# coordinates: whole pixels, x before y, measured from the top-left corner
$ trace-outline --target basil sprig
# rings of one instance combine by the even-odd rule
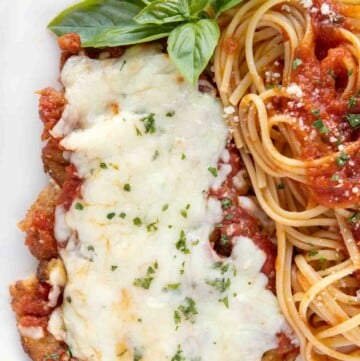
[[[76,5],[69,7],[52,20],[47,27],[59,36],[73,32],[80,34],[82,47],[99,47],[129,45],[142,43],[168,37],[168,51],[170,58],[189,83],[195,85],[201,73],[205,68],[212,56],[220,35],[219,27],[214,20],[223,12],[243,1],[243,0],[117,0],[86,0]]]

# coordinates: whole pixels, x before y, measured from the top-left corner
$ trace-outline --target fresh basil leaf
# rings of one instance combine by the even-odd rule
[[[196,15],[203,10],[208,5],[209,1],[210,0],[190,0],[189,9],[190,14],[192,15]]]
[[[123,27],[118,27],[100,34],[87,43],[87,46],[98,47],[112,46],[127,45],[137,44],[147,42],[167,37],[176,25],[172,24],[165,24],[160,26],[152,24],[137,24],[137,26],[122,28]]]
[[[158,25],[171,22],[180,22],[188,20],[193,20],[198,18],[198,15],[205,7],[208,4],[209,0],[166,0],[168,1],[160,0],[154,0],[139,13],[135,18],[136,21],[142,24],[150,23]]]
[[[161,24],[171,22],[179,22],[187,20],[189,16],[189,9],[187,1],[179,0],[170,0],[166,1],[160,0],[153,1],[147,6],[134,18],[138,23],[145,24],[149,23],[154,24]]]
[[[189,23],[176,27],[170,34],[168,41],[168,52],[170,57],[178,69],[191,84],[195,85],[201,73],[207,65],[215,49],[220,33],[219,28],[215,21],[208,19],[202,19],[195,22]]]
[[[217,17],[222,13],[227,10],[239,4],[245,0],[211,0],[210,3],[215,15],[215,17]]]
[[[95,46],[93,40],[95,37],[108,31],[120,27],[124,28],[138,26],[133,18],[145,7],[141,0],[87,0],[68,8],[51,21],[47,27],[59,36],[72,32],[76,32],[80,35],[83,46]]]

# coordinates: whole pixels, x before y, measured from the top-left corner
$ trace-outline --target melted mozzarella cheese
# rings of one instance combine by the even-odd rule
[[[266,256],[249,238],[237,237],[231,257],[224,260],[219,258],[209,245],[209,235],[222,217],[221,204],[207,195],[207,189],[221,183],[231,169],[223,168],[216,177],[213,171],[224,152],[227,130],[222,118],[223,111],[218,101],[185,83],[166,55],[153,46],[131,48],[118,60],[93,60],[80,56],[69,58],[60,77],[66,89],[67,104],[63,117],[52,133],[63,138],[61,144],[70,151],[70,159],[84,180],[81,190],[81,198],[75,200],[68,212],[59,206],[56,213],[56,235],[58,240],[68,240],[67,247],[61,251],[68,277],[63,306],[55,312],[49,328],[58,338],[62,335],[76,357],[83,360],[106,361],[158,360],[259,361],[264,352],[277,346],[276,334],[282,330],[284,322],[274,295],[266,289],[267,279],[260,271]]]

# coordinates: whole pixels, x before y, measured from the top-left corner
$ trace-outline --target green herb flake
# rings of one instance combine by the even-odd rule
[[[168,204],[164,204],[162,207],[162,211],[165,212],[169,207],[169,205]]]
[[[140,226],[142,225],[142,221],[139,217],[135,217],[133,220],[133,224],[136,226]]]
[[[173,117],[175,115],[175,111],[173,110],[171,111],[170,111],[166,113],[166,117]]]
[[[206,283],[210,286],[214,288],[221,293],[225,292],[226,290],[230,288],[231,282],[229,278],[225,279],[225,278],[217,278],[213,280],[207,280]]]
[[[324,134],[328,134],[329,132],[329,130],[325,125],[321,119],[318,119],[312,123],[312,126],[319,130],[320,133]]]
[[[138,136],[142,136],[142,134],[138,127],[136,125],[135,128],[137,137]]]
[[[107,219],[111,220],[112,219],[114,218],[116,214],[114,213],[116,212],[112,212],[107,214]]]
[[[68,296],[65,298],[66,300],[69,304],[72,303],[72,298],[69,296]]]
[[[214,167],[208,167],[208,171],[215,177],[219,176],[218,175],[217,169]]]
[[[358,212],[353,213],[347,220],[348,223],[357,223],[360,219],[360,211],[356,211]]]
[[[182,283],[174,283],[172,284],[167,284],[163,289],[165,292],[170,291],[178,290],[180,288],[181,284]]]
[[[302,64],[302,60],[299,58],[295,58],[292,64],[292,69],[295,70]]]
[[[100,164],[100,168],[103,169],[107,169],[108,168],[106,163],[102,162]]]
[[[227,198],[223,198],[221,201],[221,206],[225,209],[230,208],[232,205],[232,203],[231,199]]]
[[[319,252],[318,250],[311,250],[313,251],[309,251],[308,254],[309,257],[313,257],[317,255]]]
[[[220,239],[220,243],[221,245],[225,245],[228,244],[229,240],[227,236],[228,235],[222,234],[221,233]]]
[[[125,219],[126,217],[126,213],[122,212],[119,214],[119,216],[120,218]]]
[[[111,267],[111,271],[115,271],[118,267],[119,266],[113,265]]]
[[[127,183],[127,184],[124,185],[123,189],[128,192],[132,191],[131,190],[131,185]]]
[[[155,133],[156,129],[155,126],[155,122],[154,113],[152,113],[140,119],[140,121],[144,123],[145,131],[145,133],[149,133],[151,134]]]
[[[181,230],[179,239],[178,240],[176,243],[176,249],[184,253],[185,254],[190,254],[190,250],[187,248],[185,232],[182,230]]]
[[[178,329],[179,325],[181,322],[181,316],[179,312],[180,311],[175,310],[174,313],[174,321],[176,326],[176,330]]]
[[[353,74],[353,69],[351,69],[353,68],[349,69],[347,73],[348,77],[351,77]]]
[[[340,167],[344,166],[349,159],[350,159],[350,156],[346,153],[342,151],[340,156],[335,158],[335,161],[338,167]]]
[[[229,221],[233,219],[234,216],[233,213],[229,213],[229,214],[225,216],[225,220]]]
[[[147,231],[150,232],[154,232],[158,230],[158,226],[157,226],[159,222],[158,218],[156,221],[151,223],[146,226]]]
[[[310,112],[313,112],[311,113],[317,117],[321,116],[320,115],[320,110],[318,109],[314,109]]]
[[[75,209],[81,211],[84,209],[84,205],[78,202],[78,203],[75,204]]]
[[[331,179],[331,181],[335,182],[339,181],[340,177],[338,174],[333,174],[335,175],[332,175],[330,179]]]
[[[93,246],[91,245],[90,244],[87,248],[88,251],[90,251],[94,252],[95,250]]]
[[[359,127],[360,127],[360,114],[348,114],[345,116],[351,127],[355,129]]]
[[[349,109],[353,107],[356,106],[357,100],[355,96],[351,96],[349,99],[347,106],[348,110]]]
[[[223,303],[227,309],[228,307],[229,309],[229,303],[228,296],[225,297],[221,299],[219,299],[219,302]]]
[[[149,289],[153,280],[153,277],[147,277],[145,278],[136,278],[133,283],[134,286],[143,288],[147,290]]]
[[[182,353],[184,352],[182,350],[179,344],[177,350],[175,354],[171,359],[171,361],[186,361],[186,359],[183,355]]]
[[[188,297],[186,297],[185,300],[185,305],[180,305],[178,308],[179,311],[182,317],[184,317],[185,320],[188,320],[193,323],[195,322],[195,317],[198,313],[195,302],[192,298]]]
[[[183,153],[182,152],[181,159],[181,160],[185,160],[186,159],[186,155]]]

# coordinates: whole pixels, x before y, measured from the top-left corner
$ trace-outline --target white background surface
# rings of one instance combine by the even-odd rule
[[[61,10],[70,4],[78,2],[74,0],[0,0],[0,162],[0,351],[0,361],[29,361],[21,347],[15,324],[15,319],[11,311],[8,290],[9,284],[34,272],[36,268],[36,263],[24,245],[24,236],[17,230],[16,226],[41,189],[46,183],[46,178],[43,174],[40,154],[41,150],[40,136],[42,127],[37,112],[37,104],[38,98],[34,92],[44,87],[57,85],[59,57],[56,39],[46,28],[47,23]]]

